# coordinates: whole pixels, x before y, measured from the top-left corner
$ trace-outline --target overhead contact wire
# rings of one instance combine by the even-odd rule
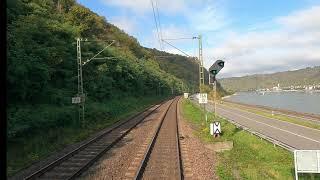
[[[161,49],[161,41],[159,33],[158,25],[156,15],[154,6],[153,1],[154,0],[150,0],[152,6],[154,19],[155,21],[157,34],[160,47]]]

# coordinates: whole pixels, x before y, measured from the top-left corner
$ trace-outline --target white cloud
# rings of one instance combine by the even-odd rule
[[[198,34],[203,34],[203,31],[211,31],[220,29],[228,23],[223,7],[226,3],[222,0],[153,0],[153,2],[157,2],[159,9],[162,31],[162,36],[164,39],[189,37],[198,36]],[[154,22],[151,3],[151,0],[100,0],[105,4],[109,6],[116,6],[127,12],[121,14],[124,14],[125,18],[119,17],[113,21],[116,25],[130,34],[137,35],[141,33],[141,44],[145,46],[153,48],[153,47],[160,48]],[[198,43],[191,40],[180,40],[178,41],[169,41],[184,51]],[[135,17],[136,25],[128,19]],[[138,25],[144,29],[143,34],[137,27]],[[163,43],[165,48],[171,48],[168,44]],[[171,17],[173,21],[164,20]],[[146,29],[150,29],[149,33],[144,30]],[[178,20],[175,23],[174,20]],[[133,16],[128,16],[129,14]]]
[[[277,19],[278,22],[288,28],[293,28],[296,30],[306,30],[306,29],[310,30],[314,30],[319,31],[320,27],[320,6],[314,6],[309,9],[301,11],[296,12],[290,15],[285,17],[281,17]]]
[[[197,32],[205,31],[209,31],[216,30],[224,26],[229,23],[227,20],[225,12],[223,8],[225,2],[221,0],[153,0],[154,5],[157,5],[160,14],[163,14],[168,16],[175,15],[181,15],[189,22],[185,26],[192,27],[194,31],[199,31]],[[119,7],[123,9],[128,10],[138,16],[143,16],[143,14],[148,13],[152,13],[153,9],[152,10],[151,0],[100,0],[105,4],[111,6]],[[150,14],[150,18],[151,16],[153,19],[153,15]]]
[[[163,38],[175,38],[196,36],[203,33],[203,44],[204,64],[207,69],[216,59],[226,59],[226,65],[219,76],[223,77],[256,73],[266,73],[306,67],[320,64],[320,26],[320,6],[314,6],[308,9],[297,11],[285,16],[276,18],[250,26],[249,32],[243,33],[230,29],[229,25],[232,23],[232,19],[225,8],[228,1],[216,0],[155,0],[158,4],[162,28],[162,34]],[[148,47],[153,47],[160,48],[152,14],[152,8],[150,0],[100,0],[110,6],[116,6],[129,13],[125,13],[125,18],[114,19],[115,24],[130,34],[140,35],[141,44]],[[168,41],[172,44],[191,55],[195,55],[192,46],[197,48],[197,42],[190,40],[183,40],[179,41]],[[183,54],[176,49],[168,45],[164,44],[164,49],[168,52],[179,54]],[[170,18],[174,19],[178,17],[179,20],[175,25],[163,19]],[[152,31],[148,33],[137,28],[139,26]],[[128,15],[134,15],[134,18]],[[145,27],[147,23],[149,27]]]
[[[110,20],[110,22],[126,32],[126,33],[133,34],[136,32],[137,32],[138,27],[137,23],[135,19],[124,16],[118,16],[116,17],[112,17]]]
[[[203,6],[198,9],[191,11],[191,13],[187,13],[186,15],[190,23],[190,26],[194,28],[196,31],[200,32],[209,31],[213,31],[218,30],[225,27],[227,25],[231,23],[231,22],[230,18],[227,18],[226,12],[219,3],[218,3],[214,1],[207,4]]]
[[[150,1],[148,0],[100,0],[104,3],[108,5],[116,6],[119,7],[126,8],[130,10],[138,12],[141,11],[145,11],[150,9]]]
[[[152,11],[151,1],[149,0],[100,0],[107,5],[115,6],[127,9],[138,14],[141,14]],[[157,3],[159,9],[164,12],[169,13],[175,13],[184,11],[187,9],[186,2],[183,0],[153,0],[154,3]]]
[[[172,40],[169,39],[185,38],[192,38],[193,36],[190,30],[188,29],[179,27],[173,24],[166,26],[162,29],[162,38],[167,42],[162,42],[162,46],[164,51],[171,53],[183,55],[186,55],[171,46],[172,45],[180,49],[184,52],[185,52],[191,56],[194,56],[194,51],[193,53],[191,49],[190,51],[189,45],[196,44],[195,40],[190,39]],[[155,47],[159,49],[160,49],[159,40],[159,38],[156,29],[153,29],[151,34],[144,39],[143,41],[143,45],[150,47]]]
[[[271,31],[263,31],[249,32],[245,34],[237,33],[232,34],[221,43],[221,45],[213,48],[209,48],[205,51],[209,52],[206,56],[219,58],[224,57],[226,60],[226,66],[221,72],[221,77],[245,75],[256,73],[267,73],[288,70],[310,66],[320,65],[320,6],[314,6],[312,8],[295,12],[287,16],[276,18],[273,22],[281,24],[279,29]],[[209,67],[212,62],[206,61],[204,66]]]

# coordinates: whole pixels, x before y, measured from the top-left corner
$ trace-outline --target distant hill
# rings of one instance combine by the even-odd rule
[[[171,74],[172,74],[178,78],[183,80],[191,89],[188,90],[192,92],[192,90],[197,91],[198,91],[199,85],[199,66],[197,61],[193,59],[188,57],[175,54],[171,54],[163,51],[159,51],[159,50],[152,48],[154,49],[145,48],[145,49],[150,51],[156,60],[159,64],[161,69]],[[205,84],[208,84],[208,71],[204,68]]]
[[[280,87],[284,87],[294,85],[292,86],[319,84],[320,82],[320,66],[316,66],[314,67],[310,67],[302,69],[291,71],[279,72],[271,74],[258,74],[240,77],[223,78],[219,81],[225,89],[230,91],[244,91],[256,89],[261,88],[271,88],[279,83]]]

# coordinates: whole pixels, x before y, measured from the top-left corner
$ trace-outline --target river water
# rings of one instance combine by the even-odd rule
[[[282,92],[265,92],[264,95],[260,93],[252,92],[239,92],[227,98],[227,100],[249,104],[266,106],[283,109],[292,110],[298,112],[303,112],[316,114],[320,114],[320,92],[286,92],[280,91]]]

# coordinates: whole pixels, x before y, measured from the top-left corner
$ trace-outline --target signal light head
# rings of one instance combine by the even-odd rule
[[[211,70],[211,73],[215,75],[217,74],[217,70]]]
[[[222,61],[217,64],[221,67],[224,67],[224,62]]]

